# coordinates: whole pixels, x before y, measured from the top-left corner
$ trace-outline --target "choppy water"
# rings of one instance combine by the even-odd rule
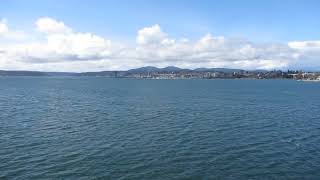
[[[187,179],[304,179],[319,179],[320,173],[320,83],[312,83],[281,80],[148,80],[89,78],[59,78],[4,77],[0,79],[0,179]]]

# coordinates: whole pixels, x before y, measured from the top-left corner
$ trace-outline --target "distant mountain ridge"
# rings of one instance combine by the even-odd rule
[[[168,66],[163,68],[159,68],[152,66],[147,66],[145,67],[144,67],[133,69],[128,70],[127,72],[132,73],[146,73],[150,72],[149,73],[153,72],[153,73],[157,72],[161,73],[159,72],[170,72],[187,71],[193,71],[189,69],[183,69],[178,67],[172,66]]]
[[[197,68],[192,71],[201,72],[223,72],[227,73],[234,72],[239,72],[244,70],[240,69],[236,69],[220,68]]]

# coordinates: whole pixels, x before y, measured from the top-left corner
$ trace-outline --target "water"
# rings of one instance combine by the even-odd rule
[[[90,78],[60,78],[0,77],[0,179],[205,179],[316,179],[320,177],[320,83],[285,80],[149,80]]]

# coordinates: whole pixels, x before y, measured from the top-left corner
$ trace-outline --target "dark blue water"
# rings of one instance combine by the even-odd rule
[[[0,82],[0,179],[205,179],[319,179],[320,172],[320,83],[290,81],[284,80],[145,80],[94,78],[61,78],[1,77]]]

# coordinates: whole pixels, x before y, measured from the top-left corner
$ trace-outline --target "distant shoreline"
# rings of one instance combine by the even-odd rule
[[[0,78],[11,78],[9,77],[16,78],[62,78],[60,79],[67,78],[97,78],[116,79],[122,79],[145,80],[241,80],[262,80],[260,81],[267,80],[288,80],[292,81],[311,82],[320,82],[320,80],[300,80],[296,79],[280,78],[266,79],[248,78],[213,78],[209,79],[205,78],[169,78],[165,79],[165,78],[160,79],[154,78],[142,78],[124,77],[116,77],[98,76],[26,76],[13,76],[15,75],[6,76],[0,75]]]
[[[88,72],[52,72],[30,71],[10,71],[0,70],[0,76],[14,76],[19,77],[23,76],[38,77],[44,77],[42,76],[51,77],[97,77],[120,78],[149,79],[258,79],[256,80],[265,79],[288,79],[310,81],[320,81],[320,72],[313,72],[295,71],[287,70],[289,71],[274,70],[270,71],[264,70],[245,70],[239,69],[217,68],[208,68],[186,69],[170,66],[164,68],[160,68],[149,66],[139,68],[127,70],[128,71],[110,71]]]

